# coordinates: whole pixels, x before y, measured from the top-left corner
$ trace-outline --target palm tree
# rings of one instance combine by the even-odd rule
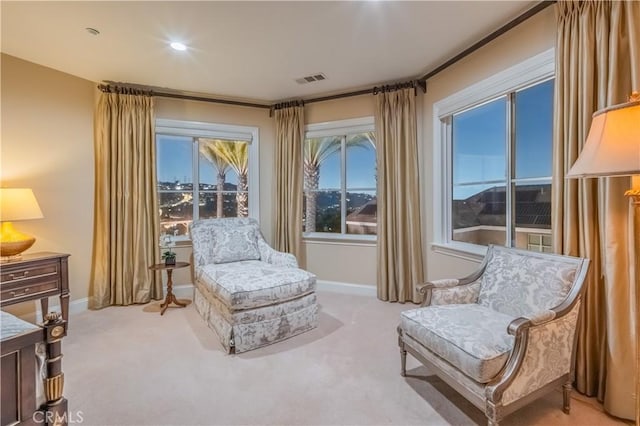
[[[320,165],[328,158],[335,153],[341,152],[341,137],[337,136],[332,137],[312,138],[305,140],[304,153],[304,175],[306,199],[305,232],[316,232],[317,190],[319,186],[320,170]],[[375,147],[374,140],[375,141],[373,132],[366,132],[354,136],[348,137],[344,148],[348,149],[354,147],[364,147],[369,142]]]
[[[248,142],[216,139],[211,146],[211,150],[214,155],[223,160],[238,174],[238,185],[236,194],[237,212],[237,217],[248,217]]]
[[[217,179],[216,188],[218,193],[216,199],[216,217],[220,218],[223,217],[223,202],[224,200],[222,195],[224,190],[224,186],[226,179],[226,173],[229,167],[228,163],[214,152],[213,147],[216,142],[215,140],[200,138],[199,141],[199,151],[209,162],[213,164],[217,171]]]

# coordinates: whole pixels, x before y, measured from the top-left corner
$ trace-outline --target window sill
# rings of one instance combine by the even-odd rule
[[[459,242],[440,243],[431,243],[432,250],[437,253],[479,263],[482,261],[486,254],[487,246]]]
[[[342,234],[311,233],[305,233],[303,236],[303,242],[307,244],[327,244],[346,245],[369,246],[375,246],[377,243],[377,236],[373,235]]]

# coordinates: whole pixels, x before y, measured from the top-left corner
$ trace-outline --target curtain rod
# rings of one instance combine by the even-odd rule
[[[273,111],[276,110],[292,106],[304,106],[305,104],[330,100],[333,99],[343,98],[349,96],[355,96],[365,94],[370,94],[375,95],[379,93],[387,92],[407,88],[413,88],[416,95],[418,87],[426,94],[427,85],[425,80],[412,80],[408,81],[391,84],[380,86],[375,86],[371,88],[352,92],[339,94],[316,98],[299,100],[277,103],[273,105],[270,110],[270,118],[273,114]]]
[[[354,91],[332,95],[308,99],[303,100],[306,103],[312,103],[325,101],[367,94],[372,94],[374,95],[380,92],[412,87],[415,89],[420,88],[425,94],[427,86],[426,80],[421,78],[422,79],[413,80],[405,82],[381,86],[375,86],[371,88]]]
[[[266,104],[262,104],[240,101],[202,96],[189,95],[183,94],[158,91],[151,89],[144,89],[129,85],[126,83],[118,83],[109,81],[107,84],[102,84],[97,87],[102,91],[108,93],[113,92],[127,94],[124,92],[133,92],[137,91],[143,93],[153,96],[178,99],[199,101],[224,104],[230,105],[269,109],[273,106]]]

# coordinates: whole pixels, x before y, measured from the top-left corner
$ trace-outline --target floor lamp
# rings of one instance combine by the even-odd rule
[[[640,150],[640,96],[639,92],[633,92],[628,103],[613,106],[594,113],[590,130],[584,146],[578,158],[569,171],[567,178],[603,177],[632,175],[632,189],[626,191],[625,196],[630,198],[634,206],[634,261],[636,284],[635,282],[636,338],[636,390],[635,394],[636,420],[636,425],[640,425],[640,175]]]

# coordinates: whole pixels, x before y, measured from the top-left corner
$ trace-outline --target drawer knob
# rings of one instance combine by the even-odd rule
[[[9,277],[11,280],[23,278],[27,277],[29,275],[29,271],[24,271],[21,275],[17,275],[12,273],[13,274],[9,274]]]
[[[24,288],[22,292],[16,293],[18,292],[12,291],[10,293],[13,298],[14,297],[21,296],[27,294],[30,290],[30,288]]]

